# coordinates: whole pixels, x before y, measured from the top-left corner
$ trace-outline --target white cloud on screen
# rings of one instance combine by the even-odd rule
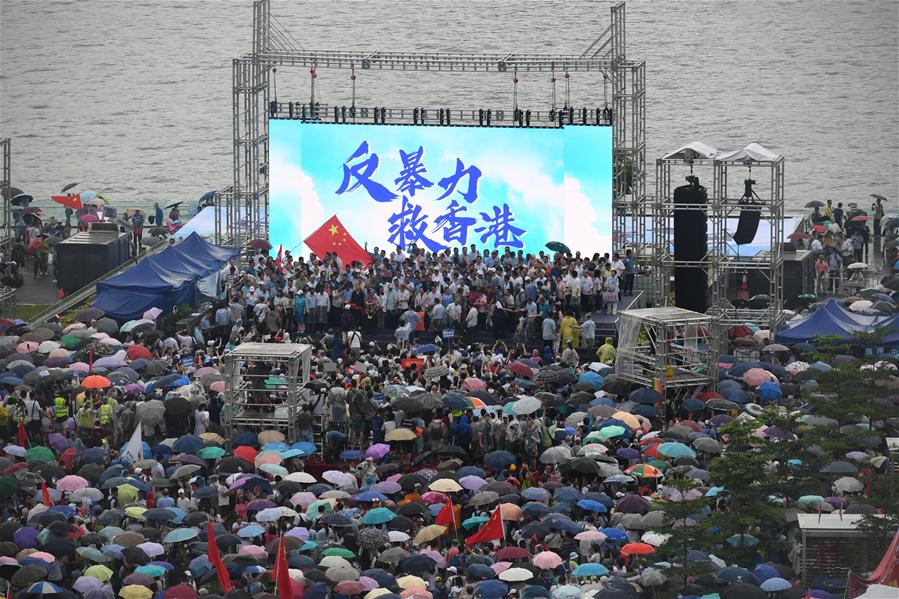
[[[596,204],[584,193],[581,183],[577,178],[566,175],[564,179],[564,201],[565,205],[564,224],[564,238],[573,251],[578,251],[591,253],[597,251],[602,252],[611,249],[611,236],[602,232],[608,229],[607,225],[602,227],[601,218],[596,209]]]
[[[270,194],[273,202],[277,203],[283,208],[275,213],[275,218],[286,219],[287,223],[272,223],[272,228],[281,231],[288,232],[290,249],[294,254],[301,249],[302,241],[329,218],[332,214],[327,214],[315,189],[314,182],[297,164],[290,163],[282,151],[273,150],[270,155]],[[309,248],[302,248],[302,253],[306,253]]]

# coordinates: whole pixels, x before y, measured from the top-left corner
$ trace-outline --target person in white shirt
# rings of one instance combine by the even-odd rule
[[[587,312],[585,315],[584,320],[580,325],[580,348],[592,349],[595,342],[595,321],[594,323],[592,312]]]
[[[478,322],[478,311],[476,306],[472,305],[469,310],[466,316],[465,323],[467,329],[476,329]]]
[[[810,249],[815,252],[823,252],[823,245],[819,237],[817,237],[812,240],[811,244]]]

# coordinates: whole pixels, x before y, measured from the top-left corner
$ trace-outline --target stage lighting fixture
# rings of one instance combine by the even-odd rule
[[[290,119],[293,119],[294,115],[294,106],[293,102],[288,102],[288,115]]]
[[[373,110],[373,120],[374,124],[378,124],[379,118],[378,120],[379,110],[376,106]]]
[[[274,118],[277,116],[278,110],[278,102],[275,100],[271,100],[270,103],[270,118]]]
[[[588,109],[584,106],[582,109],[582,124],[586,126],[587,121]]]
[[[347,108],[345,105],[341,107],[341,118],[343,123],[346,123],[347,112]]]
[[[339,123],[339,109],[336,105],[333,108],[333,113],[334,123]]]
[[[381,124],[385,124],[386,118],[386,107],[381,106]]]
[[[301,120],[306,120],[306,106],[307,105],[304,104],[300,105],[300,116]]]
[[[422,124],[424,124],[426,120],[426,110],[425,108],[421,108],[419,109],[419,113],[420,119]]]

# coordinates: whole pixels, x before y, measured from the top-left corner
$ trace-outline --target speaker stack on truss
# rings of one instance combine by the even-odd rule
[[[782,324],[783,306],[784,157],[753,143],[738,151],[721,151],[700,142],[695,142],[656,159],[656,193],[652,232],[660,242],[655,245],[656,293],[663,303],[711,314],[722,328],[749,322],[773,332]],[[754,249],[740,250],[747,243]],[[739,181],[729,184],[729,179],[737,177]]]

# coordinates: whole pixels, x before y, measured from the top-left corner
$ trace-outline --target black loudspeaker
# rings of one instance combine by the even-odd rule
[[[707,189],[699,185],[698,178],[690,177],[690,184],[676,188],[674,194],[675,209],[674,214],[674,258],[678,261],[701,261],[707,252],[707,215],[705,209],[677,209],[677,204],[707,205]],[[707,301],[708,275],[704,267],[685,267],[679,266],[674,269],[675,306],[704,314],[708,308]]]
[[[737,245],[750,244],[756,235],[760,221],[761,213],[759,209],[746,209],[742,209],[739,217],[737,229],[733,236],[734,241]]]

